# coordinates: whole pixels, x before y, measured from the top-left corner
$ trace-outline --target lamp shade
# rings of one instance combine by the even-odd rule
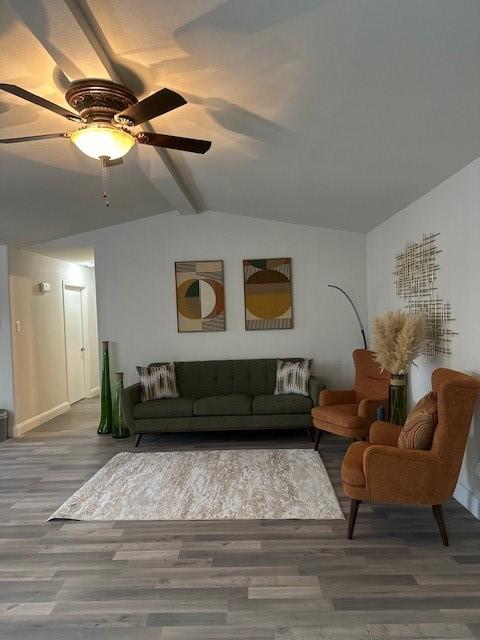
[[[135,139],[131,134],[124,130],[108,124],[94,124],[78,130],[71,134],[71,139],[77,148],[88,156],[97,159],[104,157],[112,160],[123,157],[135,145]]]

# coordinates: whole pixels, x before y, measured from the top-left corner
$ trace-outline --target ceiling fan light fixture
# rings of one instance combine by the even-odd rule
[[[83,128],[79,129],[70,135],[72,141],[78,149],[88,156],[95,159],[107,158],[113,160],[120,158],[126,155],[134,145],[136,141],[134,137],[127,131],[109,124],[93,124]]]

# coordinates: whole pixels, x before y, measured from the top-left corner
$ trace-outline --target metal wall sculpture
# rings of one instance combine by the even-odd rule
[[[429,358],[433,358],[436,354],[451,355],[451,348],[452,338],[456,334],[451,327],[453,320],[450,303],[438,296],[437,275],[439,268],[437,257],[441,251],[437,248],[436,239],[439,234],[428,233],[423,235],[421,241],[408,243],[403,251],[397,254],[394,273],[395,281],[395,294],[405,300],[406,309],[411,313],[425,315],[427,322],[427,341],[423,354]]]

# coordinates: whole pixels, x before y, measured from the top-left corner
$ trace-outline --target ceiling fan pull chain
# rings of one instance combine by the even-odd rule
[[[106,156],[100,156],[101,166],[102,182],[103,196],[104,200],[105,198],[105,202],[106,208],[110,206],[108,191],[108,162],[109,158]]]

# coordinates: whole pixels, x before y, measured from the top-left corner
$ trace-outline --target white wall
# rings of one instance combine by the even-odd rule
[[[6,246],[0,245],[0,408],[9,410],[9,422],[13,423],[13,411],[14,407],[12,365],[11,335],[10,330],[10,314],[8,268],[8,252]]]
[[[86,370],[87,395],[94,395],[98,388],[98,350],[94,272],[91,268],[84,267],[23,250],[11,250],[9,256],[13,359],[15,403],[15,436],[32,428],[68,409],[63,301],[62,283],[86,287],[88,335],[86,345],[87,372]],[[40,293],[37,284],[44,280],[51,284],[53,290],[44,294]],[[14,325],[18,319],[21,324],[21,331],[17,332]]]
[[[431,371],[440,365],[468,372],[480,378],[480,158],[415,202],[370,232],[367,237],[367,269],[369,318],[388,309],[401,308],[403,302],[394,296],[392,275],[395,254],[402,250],[407,241],[420,239],[423,232],[441,233],[437,240],[440,249],[438,278],[439,296],[451,302],[455,329],[458,333],[452,345],[453,355],[448,358],[439,358],[432,362],[419,361],[419,367],[411,370],[411,389],[412,401],[416,400],[429,390]],[[476,412],[470,435],[456,496],[475,516],[480,517],[480,478],[475,472],[480,456],[480,407]]]
[[[361,316],[366,317],[365,234],[336,231],[211,212],[193,216],[183,216],[173,212],[60,240],[57,244],[93,246],[95,250],[98,308],[99,338],[112,340],[112,370],[124,370],[127,384],[137,380],[136,365],[164,359],[182,360],[290,356],[309,356],[315,359],[314,371],[333,386],[351,385],[353,376],[351,351],[362,344],[358,326],[347,301],[337,292],[327,288],[329,282],[335,283],[347,289],[358,303]],[[175,260],[224,259],[227,328],[226,332],[181,334],[177,333],[174,269]],[[245,331],[242,264],[244,258],[280,257],[292,257],[294,312],[294,330]]]

